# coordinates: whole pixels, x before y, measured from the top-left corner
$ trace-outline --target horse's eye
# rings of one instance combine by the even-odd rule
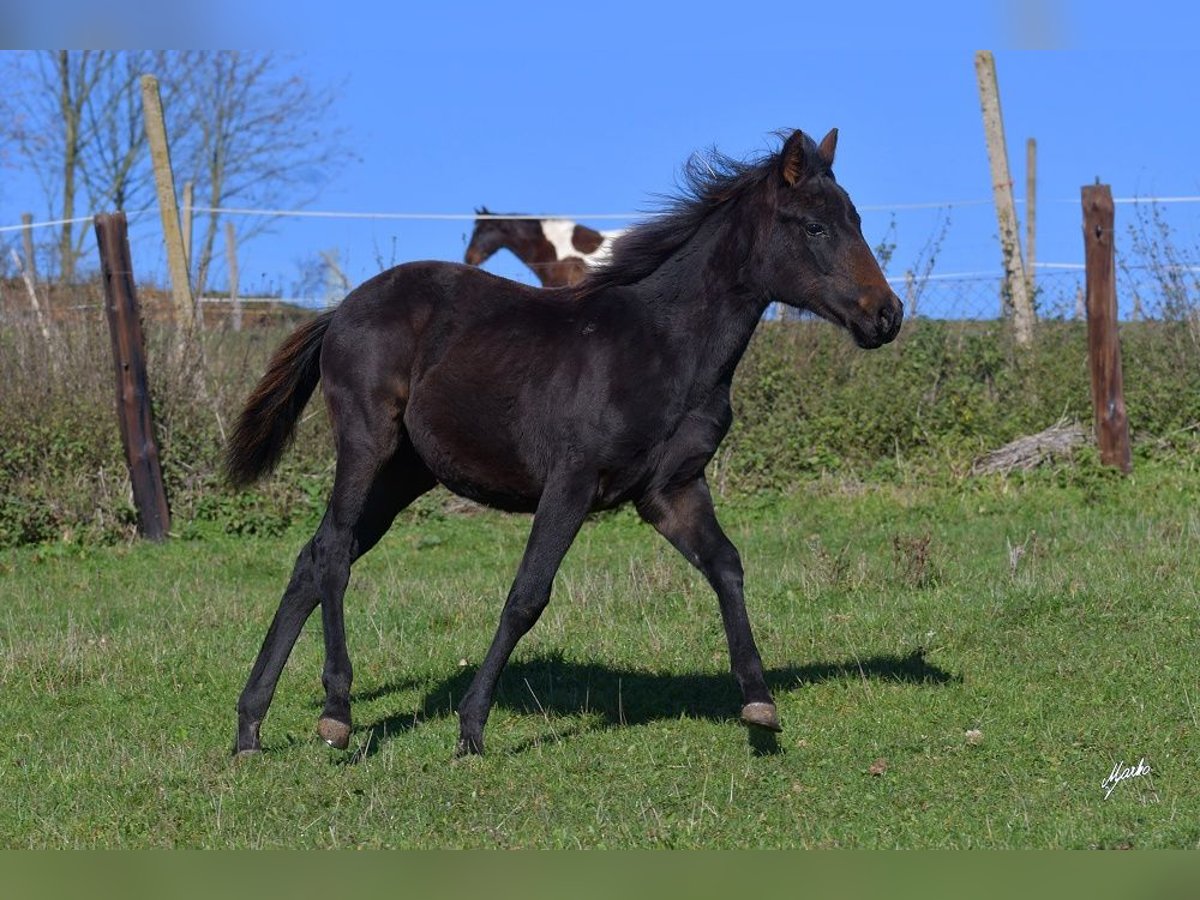
[[[827,232],[822,224],[815,222],[809,222],[804,225],[807,234],[811,236],[818,236],[823,235]]]

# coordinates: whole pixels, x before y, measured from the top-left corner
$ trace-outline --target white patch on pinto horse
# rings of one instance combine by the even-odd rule
[[[576,223],[565,219],[542,219],[541,228],[544,236],[554,248],[556,259],[560,261],[574,257],[582,259],[590,268],[607,260],[611,253],[612,245],[616,238],[621,234],[623,230],[600,231],[603,240],[600,246],[590,254],[585,254],[576,249],[572,241]]]

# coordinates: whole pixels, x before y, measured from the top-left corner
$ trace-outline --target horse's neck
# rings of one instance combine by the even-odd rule
[[[605,260],[610,254],[613,240],[621,231],[599,232],[567,219],[546,219],[540,221],[542,234],[553,248],[557,259],[562,260],[574,257],[580,258],[590,265],[594,265]],[[583,249],[576,243],[576,238],[581,236],[584,247],[591,246],[591,250]]]
[[[653,273],[634,287],[646,302],[654,307],[656,320],[662,329],[666,340],[680,343],[696,354],[702,380],[714,383],[729,380],[769,302],[769,297],[743,281],[742,255],[736,248],[737,243],[748,239],[736,234],[736,222],[706,223]]]
[[[561,260],[573,255],[582,256],[574,247],[572,240],[576,223],[563,219],[546,219],[540,221],[540,228],[543,236],[553,249],[556,259]]]
[[[513,228],[506,228],[499,232],[499,241],[496,249],[507,249],[523,262],[530,264],[544,263],[554,261],[552,251],[546,243],[536,222],[521,221]]]

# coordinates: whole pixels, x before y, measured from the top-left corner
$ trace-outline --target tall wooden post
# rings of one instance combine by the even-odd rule
[[[193,233],[194,182],[190,180],[184,183],[183,194],[183,204],[181,212],[181,227],[185,264],[188,268],[189,273],[192,260],[191,248]]]
[[[51,339],[42,314],[36,292],[37,277],[32,225],[33,217],[31,213],[27,212],[21,214],[22,230],[22,247],[25,261],[16,267],[21,273],[35,313],[35,317],[48,345]],[[50,293],[47,289],[46,302],[46,315],[52,319],[53,313],[50,307]],[[57,358],[51,353],[52,362],[57,366]],[[12,256],[16,259],[16,251],[12,250]]]
[[[116,380],[117,414],[138,516],[139,532],[152,541],[164,540],[169,529],[169,513],[155,438],[140,314],[132,271],[125,215],[118,213],[96,215],[95,222],[106,299],[105,310],[110,331]]]
[[[1026,145],[1026,227],[1025,260],[1029,295],[1032,299],[1036,297],[1036,174],[1037,147],[1035,138],[1028,138]]]
[[[22,228],[22,247],[24,255],[24,267],[35,284],[37,280],[37,275],[32,226],[33,217],[31,213],[26,212],[21,214]]]
[[[181,343],[186,343],[187,337],[195,325],[195,313],[182,234],[158,81],[154,75],[147,74],[140,77],[146,132],[154,168],[156,188],[167,254],[176,325],[182,328]]]
[[[29,272],[24,266],[15,249],[10,250],[12,259],[22,277],[34,316],[35,320],[47,346],[50,350],[50,358],[53,369],[57,375],[58,364],[57,357],[53,352],[53,341],[48,314],[44,316],[38,298],[35,283]]]
[[[994,59],[991,51],[980,51],[975,54],[975,63],[1001,243],[1005,273],[1005,314],[1012,317],[1017,345],[1026,346],[1032,343],[1035,314],[1030,296],[1023,263],[1002,119]]]
[[[240,331],[242,327],[242,308],[239,293],[239,277],[235,235],[233,223],[227,219],[225,223],[225,235],[230,297],[232,327],[234,331]]]
[[[1082,197],[1086,276],[1086,298],[1089,362],[1096,434],[1102,463],[1118,467],[1124,472],[1131,472],[1131,453],[1128,425],[1123,394],[1123,383],[1118,334],[1114,250],[1114,206],[1110,186],[1098,184],[1082,187]]]

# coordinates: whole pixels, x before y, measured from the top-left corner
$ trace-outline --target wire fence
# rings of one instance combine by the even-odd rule
[[[324,306],[336,302],[347,288],[390,266],[412,259],[461,259],[476,213],[319,211],[195,208],[197,238],[212,212],[233,221],[241,233],[266,224],[268,229],[240,247],[241,295],[306,306]],[[910,316],[958,319],[995,319],[1003,313],[1005,287],[993,209],[989,201],[859,206],[864,232]],[[1159,316],[1200,307],[1200,197],[1118,197],[1117,281],[1119,314],[1122,319]],[[1079,203],[1060,200],[1039,205],[1038,228],[1040,235],[1071,235],[1081,260],[1063,259],[1062,240],[1057,242],[1059,258],[1048,262],[1038,260],[1032,268],[1035,303],[1041,317],[1068,319],[1082,315],[1084,285]],[[167,268],[157,209],[127,212],[135,273],[141,284],[166,285]],[[9,256],[20,247],[22,224],[0,224],[0,275],[9,283],[0,298],[0,311],[7,317],[33,313]],[[502,251],[485,265],[492,273],[536,285],[535,273],[510,254]],[[631,225],[645,217],[634,213],[556,214],[604,230]],[[36,255],[50,260],[63,220],[32,223]],[[228,291],[223,247],[219,240],[212,257],[207,294],[215,297]],[[90,216],[73,219],[79,231],[90,233]],[[84,271],[92,258],[86,238],[82,241]],[[51,308],[80,307],[81,303],[51,302]],[[296,249],[281,255],[280,245]]]

